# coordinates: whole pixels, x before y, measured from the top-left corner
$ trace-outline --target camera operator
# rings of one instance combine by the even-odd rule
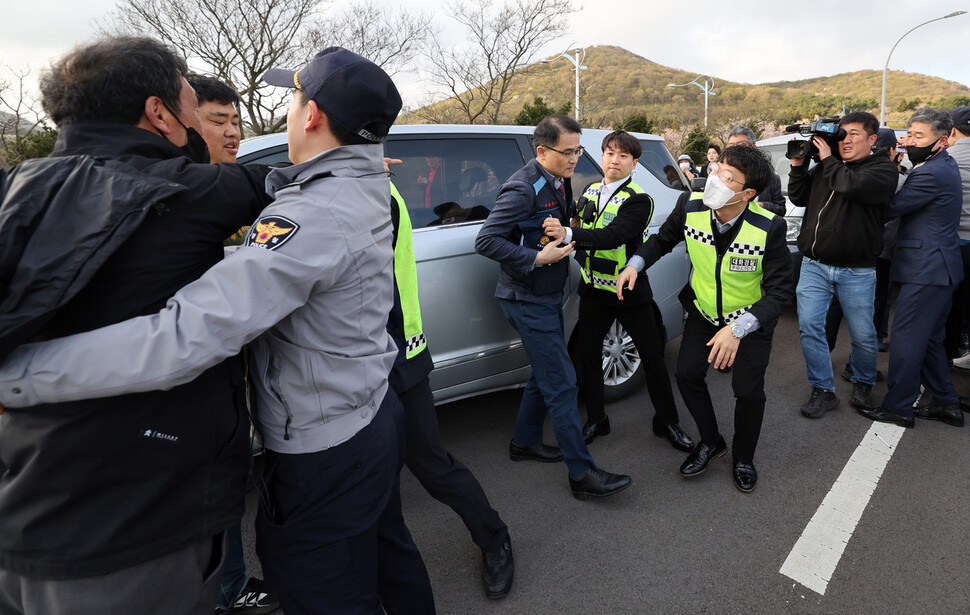
[[[885,207],[894,194],[897,183],[897,168],[888,157],[871,155],[879,125],[874,115],[864,112],[853,112],[841,119],[838,125],[846,132],[834,151],[828,140],[817,135],[812,140],[818,151],[819,164],[809,172],[804,158],[791,158],[789,197],[794,204],[806,208],[797,244],[803,258],[796,293],[801,343],[811,390],[809,401],[800,408],[803,416],[817,418],[838,407],[832,365],[825,334],[826,315],[833,298],[837,297],[845,313],[853,347],[851,358],[853,391],[849,404],[863,408],[872,408],[871,389],[876,377],[877,352],[876,335],[873,319],[877,258],[881,250]]]

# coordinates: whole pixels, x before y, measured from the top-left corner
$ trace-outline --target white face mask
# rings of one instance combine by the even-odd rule
[[[734,192],[716,175],[710,175],[707,180],[703,194],[703,200],[704,204],[713,210],[717,210],[728,204],[728,201],[735,195],[744,191]]]

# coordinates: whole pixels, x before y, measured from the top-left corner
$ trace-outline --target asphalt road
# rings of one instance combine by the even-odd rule
[[[789,310],[777,327],[767,381],[768,406],[755,464],[759,471],[758,489],[747,495],[734,489],[729,454],[714,462],[704,475],[684,480],[677,471],[685,456],[650,433],[651,406],[645,389],[607,408],[614,433],[591,444],[591,451],[600,467],[633,476],[632,488],[607,500],[579,502],[570,495],[565,465],[509,461],[506,455],[521,391],[505,391],[438,407],[441,431],[449,449],[474,472],[510,529],[516,564],[514,586],[505,600],[485,600],[479,577],[480,555],[456,514],[431,498],[406,470],[401,478],[405,517],[429,569],[439,614],[514,613],[518,614],[685,613],[827,614],[832,613],[970,613],[970,512],[968,429],[922,421],[902,435],[822,595],[778,572],[798,539],[872,425],[847,405],[852,386],[836,377],[841,407],[818,421],[802,418],[797,410],[809,394],[794,313]],[[730,375],[713,373],[708,376],[722,431],[730,444],[733,410]],[[251,545],[255,494],[250,492],[244,530],[248,561],[259,570]],[[848,358],[850,344],[844,326],[833,358],[837,375]],[[961,394],[970,395],[970,373],[954,369],[954,381]],[[683,428],[696,438],[696,428],[677,395]],[[680,339],[667,346],[667,365],[672,375]],[[873,389],[877,401],[886,393],[884,381]],[[879,368],[888,369],[888,354],[879,353]],[[547,423],[546,443],[555,442]]]

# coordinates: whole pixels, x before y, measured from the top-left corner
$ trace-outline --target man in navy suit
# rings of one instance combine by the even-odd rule
[[[963,268],[960,254],[958,230],[962,201],[962,187],[958,165],[945,149],[953,121],[946,111],[921,107],[910,118],[906,141],[907,153],[914,166],[905,183],[890,202],[887,217],[900,216],[900,225],[890,276],[900,287],[891,336],[892,343],[888,379],[888,392],[881,406],[873,409],[859,408],[859,413],[875,421],[894,423],[904,427],[914,427],[913,401],[919,396],[920,381],[933,396],[932,404],[914,413],[923,419],[939,420],[954,426],[962,426],[964,421],[957,394],[950,378],[944,346],[944,326],[954,289],[963,278]]]
[[[532,368],[532,373],[523,393],[509,453],[512,461],[566,462],[572,494],[578,499],[609,496],[629,487],[630,476],[609,473],[597,467],[585,444],[577,405],[578,393],[575,374],[565,341],[562,306],[563,292],[569,273],[568,255],[574,250],[573,243],[561,245],[545,235],[542,224],[547,217],[556,217],[562,225],[568,225],[573,206],[570,179],[583,153],[580,141],[581,127],[574,119],[552,114],[536,125],[533,137],[536,157],[509,178],[500,190],[494,207],[477,235],[475,248],[478,253],[498,262],[501,266],[495,294],[508,321],[519,333]],[[544,418],[549,413],[559,448],[542,443]]]

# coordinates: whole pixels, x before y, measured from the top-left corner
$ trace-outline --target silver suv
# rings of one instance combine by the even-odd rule
[[[507,323],[494,296],[499,266],[474,252],[475,237],[493,205],[501,184],[533,156],[532,127],[465,125],[395,125],[385,142],[386,155],[404,160],[404,164],[393,168],[392,180],[404,198],[411,216],[423,323],[435,367],[430,381],[438,404],[491,391],[524,386],[531,369],[517,332]],[[686,185],[686,179],[667,174],[679,170],[660,137],[634,133],[644,148],[633,179],[656,201],[650,229],[654,234],[672,209],[680,192],[670,185]],[[665,323],[668,340],[682,333],[683,310],[676,296],[687,281],[688,263],[683,245],[650,268],[650,282]],[[619,399],[639,387],[643,369],[630,338],[616,322],[604,340],[603,357],[607,399]],[[578,162],[572,182],[574,194],[579,194],[585,185],[603,178],[599,162],[602,140],[608,130],[583,130],[581,142],[586,151]],[[239,163],[272,163],[288,161],[285,133],[245,139],[239,147]],[[565,331],[571,348],[577,319],[579,268],[574,260],[564,299]]]

